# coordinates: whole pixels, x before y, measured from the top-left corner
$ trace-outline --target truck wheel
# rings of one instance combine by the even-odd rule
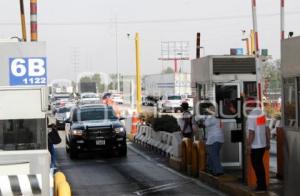
[[[126,157],[127,155],[127,145],[124,146],[118,150],[118,153],[120,157]]]
[[[69,155],[70,159],[76,159],[78,156],[78,152],[75,150],[71,148],[69,150]]]

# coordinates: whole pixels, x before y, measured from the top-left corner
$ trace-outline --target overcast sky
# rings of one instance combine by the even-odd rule
[[[38,0],[39,41],[47,41],[48,67],[50,80],[61,78],[74,78],[74,72],[93,71],[111,73],[116,72],[116,59],[118,59],[121,74],[135,74],[134,33],[139,31],[141,39],[141,62],[143,74],[158,73],[169,64],[163,64],[158,60],[161,50],[160,45],[161,41],[190,41],[190,57],[195,58],[195,40],[196,32],[201,32],[201,43],[205,50],[205,55],[220,54],[228,54],[230,49],[244,47],[241,30],[249,31],[252,27],[251,6],[251,0],[140,0]],[[279,10],[280,0],[257,0],[258,12],[258,26],[260,37],[260,47],[269,49],[269,53],[276,59],[280,57],[280,21]],[[19,0],[0,0],[0,39],[16,36],[21,36],[21,29],[19,23]],[[294,31],[295,36],[300,34],[300,0],[286,0],[286,31]],[[26,7],[26,18],[29,23],[29,0],[24,0]],[[188,70],[189,63],[181,62],[182,70]],[[118,50],[116,50],[116,30],[118,39]],[[29,35],[29,26],[27,30]],[[118,52],[118,58],[115,57]]]

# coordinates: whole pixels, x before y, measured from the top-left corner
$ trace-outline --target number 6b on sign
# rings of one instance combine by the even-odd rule
[[[30,57],[26,58],[9,58],[9,68],[10,84],[11,86],[18,85],[47,85],[47,67],[46,58],[44,57]]]

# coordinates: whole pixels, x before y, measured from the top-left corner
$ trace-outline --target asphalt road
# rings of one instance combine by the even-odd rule
[[[64,172],[71,186],[72,191],[72,195],[92,196],[99,195],[103,196],[122,195],[192,195],[200,195],[204,196],[223,195],[215,190],[203,184],[199,181],[195,179],[187,177],[169,168],[164,164],[165,160],[155,153],[147,152],[134,144],[128,142],[128,153],[127,158],[121,158],[114,156],[110,156],[103,154],[84,154],[76,160],[71,160],[66,153],[64,147],[64,142],[57,147],[57,163],[58,169]],[[64,136],[62,130],[61,133],[62,139]]]

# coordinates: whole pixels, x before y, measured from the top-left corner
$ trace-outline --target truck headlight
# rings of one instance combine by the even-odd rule
[[[72,135],[81,136],[83,135],[83,130],[72,130],[71,133]]]
[[[114,129],[117,134],[120,133],[126,132],[125,131],[124,127],[119,127]]]

